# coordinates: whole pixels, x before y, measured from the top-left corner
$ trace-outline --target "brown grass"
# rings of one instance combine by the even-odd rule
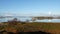
[[[15,25],[4,25],[4,26],[3,30],[4,29],[7,31],[14,32],[18,31],[23,32],[21,31],[25,32],[36,31],[43,31],[48,32],[54,34],[60,34],[60,23],[50,23],[52,22],[48,23],[43,22],[37,23],[39,22],[35,22],[33,23],[29,23],[21,24],[23,23],[18,23]],[[6,22],[5,24],[7,24]],[[3,27],[3,26],[2,25],[2,27]]]

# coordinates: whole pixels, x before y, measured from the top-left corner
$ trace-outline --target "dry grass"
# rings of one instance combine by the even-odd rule
[[[19,23],[15,25],[5,25],[1,27],[0,26],[0,30],[3,30],[4,29],[11,32],[21,31],[22,32],[23,31],[24,32],[37,31],[42,31],[49,32],[53,34],[60,34],[60,23],[45,23],[41,22],[39,23],[33,22],[35,23],[24,23],[26,24]],[[6,22],[6,24],[7,24],[7,23]]]

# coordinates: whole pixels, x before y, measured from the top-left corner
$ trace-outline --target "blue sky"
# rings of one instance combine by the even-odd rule
[[[16,16],[36,16],[39,15],[37,16],[44,15],[50,15],[47,13],[51,12],[52,15],[59,15],[60,13],[60,0],[0,0],[0,15],[9,15],[13,16],[11,15]]]

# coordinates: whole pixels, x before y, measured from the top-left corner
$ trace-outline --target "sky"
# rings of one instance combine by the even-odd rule
[[[0,16],[34,16],[47,15],[60,15],[60,0],[0,0]],[[49,14],[50,13],[52,14]]]

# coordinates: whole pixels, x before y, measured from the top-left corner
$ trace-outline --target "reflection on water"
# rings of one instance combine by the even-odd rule
[[[15,17],[11,18],[4,18],[0,19],[0,22],[8,22],[6,21],[11,20],[15,18],[16,18],[20,21],[24,21],[29,20],[31,23],[32,19],[33,18],[26,17],[28,18],[24,17],[26,18],[20,17]],[[34,22],[60,22],[60,19],[53,19],[51,20],[45,19],[43,20],[37,20]]]

